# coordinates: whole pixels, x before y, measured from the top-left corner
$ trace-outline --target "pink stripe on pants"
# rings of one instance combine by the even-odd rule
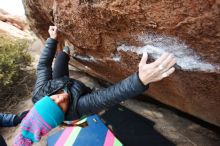
[[[63,132],[62,134],[56,143],[55,146],[63,146],[71,133],[72,132],[74,128],[72,127],[67,127]]]
[[[114,136],[110,130],[108,130],[107,133],[105,140],[104,146],[113,146],[114,145],[114,141],[115,137]]]

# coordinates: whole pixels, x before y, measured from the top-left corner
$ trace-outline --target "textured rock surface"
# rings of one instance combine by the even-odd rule
[[[2,35],[6,35],[21,38],[29,38],[31,37],[28,24],[26,21],[26,19],[20,16],[15,16],[8,13],[1,9],[0,10],[0,34]]]
[[[46,1],[40,0],[36,1],[32,0],[23,0],[27,17],[33,30],[40,38],[46,39],[48,36],[47,30],[49,25],[56,24],[61,34],[61,46],[65,42],[74,48],[72,53],[75,57],[71,64],[77,64],[78,67],[96,76],[111,82],[116,82],[120,80],[135,71],[142,53],[147,51],[150,55],[152,61],[165,51],[172,52],[177,58],[177,72],[170,77],[158,83],[152,84],[148,94],[161,101],[209,122],[220,126],[220,118],[219,114],[220,108],[220,96],[219,92],[220,86],[220,4],[219,0],[201,0],[195,1],[185,0],[177,1],[171,0],[167,1],[157,0],[133,0],[129,1],[125,0],[50,0]]]

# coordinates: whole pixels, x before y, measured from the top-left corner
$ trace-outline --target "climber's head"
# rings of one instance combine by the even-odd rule
[[[65,114],[68,108],[69,102],[69,94],[65,92],[63,91],[65,90],[62,90],[60,91],[55,94],[49,97],[62,109],[62,110]]]

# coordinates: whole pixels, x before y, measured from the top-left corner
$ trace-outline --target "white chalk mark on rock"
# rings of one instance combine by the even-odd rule
[[[85,55],[87,56],[78,55],[74,55],[73,57],[78,60],[89,62],[97,62],[97,61],[93,56],[89,56]]]
[[[192,49],[188,47],[185,43],[181,42],[175,38],[171,37],[150,34],[146,35],[137,37],[139,38],[137,39],[145,45],[142,47],[131,46],[123,44],[117,47],[117,51],[126,51],[124,52],[130,51],[138,54],[139,55],[143,54],[145,51],[155,59],[159,58],[159,56],[160,56],[165,52],[173,53],[176,58],[177,62],[177,66],[178,64],[180,66],[182,70],[196,71],[213,72],[220,72],[220,65],[218,64],[213,64],[203,61],[200,56],[195,53]]]
[[[99,58],[94,58],[96,57],[85,55],[87,56],[77,55],[73,55],[73,59],[74,58],[78,60],[89,62],[95,62],[96,63],[101,62],[112,61],[116,62],[120,62],[121,58],[117,53],[116,55],[114,55],[111,57],[104,57],[103,59]]]
[[[110,59],[116,62],[120,62],[121,58],[117,53],[116,55],[115,55]]]

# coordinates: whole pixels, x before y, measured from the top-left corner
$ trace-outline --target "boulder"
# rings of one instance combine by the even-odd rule
[[[0,33],[3,37],[5,35],[20,38],[26,38],[30,39],[31,37],[29,29],[29,26],[27,22],[25,17],[12,15],[8,13],[1,9],[0,10]]]
[[[150,58],[149,63],[157,58],[164,52],[171,52],[177,57],[176,71],[173,75],[157,83],[151,84],[149,91],[145,93],[162,102],[213,124],[220,126],[220,116],[218,116],[220,109],[220,26],[220,2],[212,0],[207,1],[201,0],[194,1],[186,0],[177,1],[173,0],[166,1],[160,0],[150,0],[146,1],[138,0],[118,0],[114,1],[94,0],[50,0],[46,1],[42,0],[35,1],[31,0],[23,0],[26,15],[29,21],[30,26],[37,36],[44,40],[48,37],[48,25],[56,25],[61,34],[59,39],[61,46],[68,44],[72,49],[72,53],[73,59],[70,63],[92,75],[105,80],[109,82],[114,83],[137,71],[139,61],[143,52],[148,52]]]

